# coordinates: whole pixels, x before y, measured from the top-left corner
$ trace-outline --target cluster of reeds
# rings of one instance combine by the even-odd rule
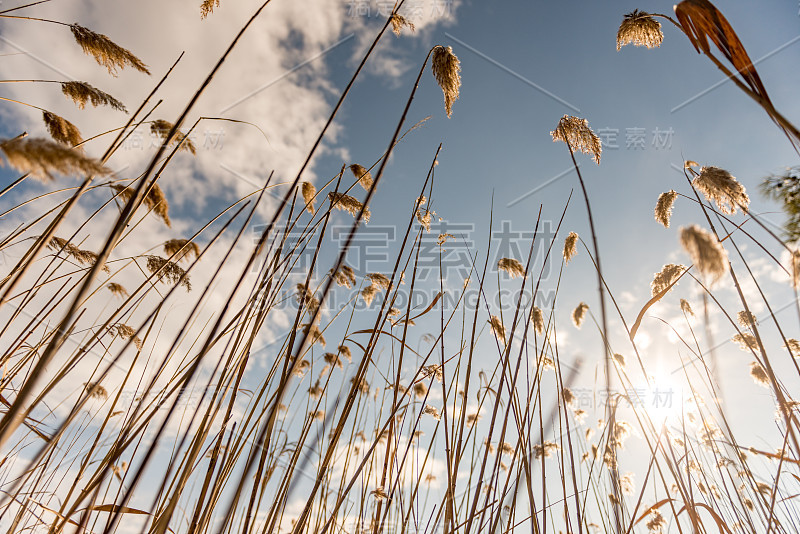
[[[688,264],[666,263],[648,287],[624,289],[642,300],[638,317],[628,317],[604,277],[598,253],[606,236],[597,235],[583,175],[578,171],[589,221],[590,246],[560,222],[552,240],[539,231],[542,209],[523,257],[494,258],[494,241],[473,252],[463,280],[445,282],[441,271],[432,292],[418,265],[423,244],[433,236],[441,254],[458,235],[429,236],[436,193],[437,148],[409,203],[399,242],[381,273],[348,263],[353,236],[369,221],[371,204],[394,148],[408,131],[405,121],[429,60],[449,117],[461,85],[459,61],[451,48],[435,45],[424,60],[386,150],[368,167],[352,162],[316,186],[303,178],[311,159],[375,46],[387,32],[413,28],[399,1],[351,78],[312,149],[253,243],[251,222],[272,183],[227,207],[191,235],[176,235],[170,227],[168,199],[159,184],[166,170],[195,150],[181,127],[207,83],[175,121],[147,120],[145,111],[169,72],[131,115],[100,159],[84,154],[69,127],[45,116],[57,142],[20,136],[0,143],[8,166],[59,183],[59,174],[80,178],[80,186],[52,192],[60,201],[49,206],[50,193],[26,199],[22,177],[0,192],[12,205],[0,213],[0,222],[25,209],[26,219],[0,238],[0,252],[16,259],[0,272],[0,449],[0,521],[8,531],[197,533],[214,532],[573,532],[796,532],[800,448],[795,390],[800,374],[800,347],[792,321],[780,322],[744,248],[759,250],[795,289],[800,279],[800,254],[751,214],[746,188],[727,170],[685,162],[686,183],[669,184],[656,202],[655,221],[668,228],[674,208],[695,212],[699,222],[674,232]],[[716,372],[709,309],[724,322],[715,326],[749,355],[742,368],[771,400],[777,439],[768,446],[739,431],[721,398],[727,379]],[[681,342],[685,385],[668,416],[644,402],[639,389],[658,387],[637,335],[657,302],[680,311],[685,322],[668,326]],[[676,7],[680,27],[698,49],[711,56],[708,38],[731,60],[747,89],[794,142],[792,126],[774,109],[743,48],[722,15],[709,2],[683,2]],[[565,329],[582,328],[585,336],[594,324],[595,346],[585,351],[602,369],[595,394],[605,393],[603,405],[587,407],[575,391],[581,368],[558,347]],[[146,121],[164,142],[133,181],[112,175],[107,166],[125,136]],[[545,265],[558,265],[558,277],[581,262],[596,274],[599,305],[560,301],[558,283],[545,300]],[[148,72],[139,58],[100,34],[71,23],[74,40],[111,73],[126,66]],[[565,116],[550,134],[567,145],[572,162],[581,151],[600,163],[601,143],[583,118]],[[616,43],[659,46],[664,38],[654,15],[635,11],[624,18]],[[121,102],[87,84],[66,81],[61,90],[76,103],[125,110]],[[266,1],[243,27],[208,76],[209,83],[245,31],[270,2]],[[331,218],[349,221],[352,230],[343,244],[331,237]],[[153,243],[144,225],[163,224],[173,237]],[[89,216],[76,222],[73,209],[78,200],[97,203]],[[747,221],[764,228],[769,244],[742,228]],[[201,17],[212,16],[219,0],[202,2]],[[722,303],[725,291],[738,295],[734,310]],[[703,309],[703,335],[692,308]],[[594,303],[594,288],[586,286],[586,300]],[[759,321],[754,309],[770,313]]]

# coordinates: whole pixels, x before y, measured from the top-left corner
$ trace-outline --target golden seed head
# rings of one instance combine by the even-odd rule
[[[408,27],[412,32],[416,30],[414,24],[401,15],[397,13],[393,13],[391,17],[392,30],[396,36],[400,36],[402,32],[403,27]]]
[[[768,375],[762,366],[757,362],[751,362],[750,367],[750,374],[753,379],[757,384],[765,387],[769,387],[770,381]]]
[[[620,366],[624,367],[625,365],[625,358],[622,354],[616,353],[612,355],[614,359]]]
[[[171,227],[171,222],[169,216],[169,204],[166,197],[158,184],[154,183],[147,192],[144,198],[143,202],[148,209],[152,211],[155,215],[163,221],[167,227]],[[135,191],[133,188],[119,185],[112,185],[111,187],[123,202],[128,202],[133,198]]]
[[[43,120],[51,136],[55,141],[60,143],[69,147],[73,147],[80,144],[83,140],[79,130],[76,126],[64,118],[48,111],[43,111]]]
[[[303,181],[305,182],[302,182],[301,191],[304,201],[306,205],[306,209],[309,213],[313,214],[315,211],[314,203],[316,194],[317,192],[315,187],[311,183]]]
[[[191,260],[191,254],[197,259],[201,253],[198,245],[185,239],[172,239],[167,241],[162,245],[166,256],[174,256],[174,261],[180,261],[184,259]]]
[[[589,307],[585,302],[581,302],[573,311],[571,315],[572,320],[574,324],[577,328],[580,328],[584,320]]]
[[[361,295],[367,305],[370,306],[375,296],[378,292],[378,288],[374,285],[369,285],[371,286],[366,287],[361,291]]]
[[[122,103],[110,95],[92,86],[86,82],[76,81],[61,82],[62,93],[73,101],[79,108],[84,109],[87,102],[91,103],[95,107],[102,105],[106,105],[120,111],[127,112],[127,110]]]
[[[800,358],[800,341],[791,338],[786,340],[784,347],[788,349],[794,358]]]
[[[119,297],[124,298],[128,297],[129,295],[126,289],[120,284],[112,282],[106,285],[107,289],[114,295]]]
[[[373,179],[371,173],[364,167],[358,164],[353,164],[349,166],[349,168],[353,174],[358,180],[363,189],[369,191],[373,184]]]
[[[390,279],[386,276],[380,273],[370,273],[366,277],[371,283],[374,286],[381,289],[388,290],[390,287],[391,283]]]
[[[680,240],[683,247],[690,256],[694,264],[701,273],[708,275],[714,280],[718,279],[728,271],[729,266],[727,253],[721,243],[711,234],[697,225],[692,225],[680,229]]]
[[[155,274],[157,281],[161,282],[166,280],[174,284],[179,283],[184,286],[187,292],[191,290],[190,280],[185,270],[173,262],[154,255],[145,256],[147,268],[151,274]]]
[[[101,162],[85,156],[80,152],[43,138],[31,138],[26,137],[6,140],[0,140],[0,147],[9,166],[19,171],[40,179],[54,180],[54,173],[66,176],[73,175],[94,175],[103,176],[112,174],[111,170],[103,166]]]
[[[164,120],[153,120],[150,126],[151,132],[161,138],[169,145],[176,143],[179,145],[179,150],[184,150],[189,152],[194,155],[196,154],[196,148],[192,141],[179,130],[176,130],[170,138],[170,133],[174,127],[174,124]]]
[[[201,19],[204,19],[211,14],[212,14],[215,7],[219,7],[220,0],[203,0],[201,7]]]
[[[602,150],[602,145],[599,137],[588,127],[588,123],[586,119],[582,119],[574,116],[564,115],[560,120],[556,130],[550,132],[554,142],[561,141],[566,142],[572,152],[578,150],[592,156],[596,163],[599,164]]]
[[[561,392],[563,401],[565,405],[573,405],[576,400],[574,393],[568,388],[563,388]]]
[[[434,419],[438,421],[441,420],[441,415],[439,411],[434,407],[426,404],[423,409],[422,414],[425,415],[431,415]]]
[[[654,211],[655,215],[655,220],[666,228],[669,228],[673,207],[675,201],[677,197],[677,192],[671,190],[661,194],[659,197]]]
[[[758,344],[757,340],[753,334],[747,333],[740,333],[734,336],[732,340],[740,345],[741,350],[749,352],[750,351],[758,351]]]
[[[498,316],[492,315],[488,322],[490,325],[492,330],[496,336],[502,340],[505,340],[506,332],[501,320]]]
[[[684,299],[680,299],[680,306],[682,311],[686,314],[694,317],[694,313],[689,303],[689,302]]]
[[[363,220],[368,224],[370,217],[370,213],[369,208],[365,206],[359,201],[353,197],[342,193],[331,192],[328,194],[332,207],[348,212],[356,218],[363,207]]]
[[[650,14],[636,10],[625,15],[617,33],[616,46],[619,51],[621,47],[631,43],[637,46],[645,46],[649,48],[659,47],[663,40],[663,35],[660,22],[656,21]]]
[[[136,335],[136,330],[130,326],[120,323],[118,323],[109,327],[109,331],[114,335],[118,335],[121,339],[131,339],[137,348],[141,350],[142,346],[142,341]]]
[[[433,49],[431,66],[433,74],[443,92],[446,111],[448,118],[452,116],[452,106],[455,100],[458,99],[461,85],[460,70],[460,62],[453,52],[452,47],[437,46]]]
[[[653,281],[651,283],[651,293],[654,297],[669,287],[670,292],[674,286],[674,282],[676,282],[682,273],[686,270],[685,266],[678,264],[668,264],[663,266],[662,270],[660,272],[655,274]]]
[[[355,274],[354,270],[350,267],[346,265],[342,264],[341,268],[335,273],[331,272],[334,280],[338,286],[344,286],[351,289],[355,284]]]
[[[564,244],[563,255],[565,262],[568,263],[575,255],[577,251],[578,234],[574,232],[570,232],[565,240]]]
[[[531,312],[531,321],[533,324],[535,332],[539,335],[543,335],[545,326],[543,313],[541,309],[535,306],[534,306]]]
[[[702,167],[698,176],[692,181],[692,185],[710,201],[715,202],[719,210],[725,214],[735,214],[738,207],[747,210],[750,200],[743,185],[736,180],[728,171],[715,167]]]
[[[752,325],[757,325],[758,323],[757,319],[751,312],[743,310],[737,313],[737,320],[740,326],[744,328],[751,328]]]
[[[150,74],[145,64],[128,50],[119,46],[113,42],[106,36],[92,31],[76,23],[69,26],[74,38],[81,47],[85,53],[94,57],[97,63],[105,67],[112,76],[116,76],[117,68],[123,68],[128,65],[141,72],[146,74]]]
[[[525,270],[522,264],[518,260],[511,258],[503,258],[498,261],[498,268],[502,271],[506,272],[513,278],[520,276],[524,276]]]
[[[85,389],[89,397],[99,399],[106,399],[108,395],[107,391],[104,387],[99,384],[91,382],[86,382],[88,383],[84,383]]]

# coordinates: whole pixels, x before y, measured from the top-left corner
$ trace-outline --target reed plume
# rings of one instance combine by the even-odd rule
[[[599,165],[602,151],[602,145],[598,136],[588,127],[588,123],[586,119],[582,119],[574,116],[564,115],[560,120],[556,130],[550,132],[554,142],[561,141],[567,143],[572,152],[578,150],[592,156],[596,163]]]
[[[511,258],[503,258],[498,261],[498,268],[502,271],[506,272],[513,278],[520,276],[524,276],[525,270],[522,264],[518,260]]]
[[[530,320],[533,324],[535,332],[539,335],[543,335],[545,326],[543,313],[541,309],[535,306],[532,308]]]
[[[492,330],[496,336],[502,340],[505,340],[506,336],[506,331],[504,326],[501,320],[498,316],[492,315],[488,322],[490,325]]]
[[[617,32],[616,43],[617,50],[628,44],[632,44],[649,48],[659,47],[663,40],[663,33],[661,29],[661,24],[653,18],[650,14],[635,9],[633,12],[626,14]]]
[[[55,180],[54,173],[66,176],[75,175],[92,175],[103,176],[112,174],[111,170],[103,166],[101,162],[83,155],[78,151],[67,148],[60,144],[41,138],[17,138],[0,141],[0,146],[9,166],[19,171],[41,179]]]
[[[413,23],[401,15],[395,12],[391,17],[392,31],[396,36],[400,36],[404,27],[408,27],[412,32],[415,31],[415,27]]]
[[[565,240],[564,245],[563,252],[563,256],[565,263],[569,263],[570,261],[575,255],[577,251],[578,234],[574,232],[570,232]]]
[[[73,36],[86,54],[93,56],[97,63],[107,68],[108,72],[113,76],[117,76],[117,68],[123,68],[128,65],[139,71],[149,75],[149,71],[144,63],[128,50],[116,44],[106,36],[92,31],[74,22],[70,26]]]
[[[683,247],[691,257],[694,264],[701,273],[708,275],[714,280],[718,279],[728,271],[729,266],[727,253],[721,243],[711,234],[697,225],[692,225],[687,227],[683,227],[680,232],[680,241]]]
[[[702,192],[709,201],[714,201],[721,212],[729,215],[737,212],[737,206],[747,211],[750,201],[743,185],[736,180],[728,171],[715,167],[701,167],[700,174],[693,179],[692,184],[698,191]]]
[[[365,190],[369,191],[373,184],[373,179],[370,172],[365,168],[358,164],[351,164],[349,168],[355,177],[358,179],[360,184]]]
[[[60,143],[69,147],[73,147],[80,144],[83,140],[79,129],[73,124],[64,118],[48,111],[43,111],[43,120],[51,136],[55,141]]]
[[[330,192],[328,196],[333,207],[347,212],[356,217],[363,207],[363,220],[368,223],[370,218],[370,212],[368,207],[366,207],[359,201],[353,197],[342,193]]]
[[[166,256],[176,256],[172,259],[177,262],[184,259],[191,260],[191,254],[197,259],[201,253],[198,245],[185,239],[172,239],[167,241],[162,245]]]
[[[671,190],[661,194],[658,199],[654,210],[655,220],[666,228],[669,228],[674,203],[677,197],[677,191]]]
[[[675,282],[686,269],[685,266],[678,264],[666,264],[659,273],[656,273],[652,282],[651,283],[651,292],[652,296],[656,296]]]
[[[695,315],[688,301],[684,299],[680,299],[680,307],[683,312],[688,315],[693,316]]]
[[[143,202],[148,209],[164,222],[167,227],[171,227],[171,222],[169,216],[169,204],[165,195],[157,183],[154,183],[145,196]],[[135,192],[132,188],[118,185],[111,185],[112,188],[124,202],[129,202],[133,197]]]
[[[572,312],[571,317],[574,324],[577,328],[581,327],[586,315],[586,313],[588,310],[588,306],[585,302],[581,302]]]
[[[91,103],[92,106],[97,107],[101,105],[112,107],[114,109],[127,113],[127,109],[121,102],[110,95],[92,86],[86,82],[75,81],[61,82],[62,93],[72,100],[79,108],[84,109],[87,102]]]
[[[309,213],[314,214],[315,212],[314,202],[317,191],[313,184],[304,181],[302,182],[301,191],[304,201],[306,205],[306,209]]]
[[[174,125],[168,121],[159,119],[152,122],[150,126],[151,132],[164,140],[169,145],[176,143],[179,145],[179,149],[187,151],[194,155],[196,154],[196,148],[193,142],[181,132],[178,130],[168,139],[169,134]]]
[[[160,282],[165,280],[175,284],[179,283],[185,287],[187,292],[191,290],[190,280],[186,272],[179,266],[175,263],[154,255],[148,255],[146,258],[147,269],[153,274],[158,273],[155,278]]]
[[[461,84],[460,71],[460,62],[453,52],[452,47],[445,47],[440,45],[433,48],[431,66],[433,74],[443,92],[445,103],[445,107],[448,118],[452,116],[452,106],[456,99],[458,99]]]
[[[201,10],[201,19],[204,19],[211,14],[212,14],[215,7],[219,7],[220,0],[203,0],[200,8]]]
[[[127,290],[121,284],[112,282],[106,285],[107,289],[115,296],[122,298],[127,298],[129,295]]]

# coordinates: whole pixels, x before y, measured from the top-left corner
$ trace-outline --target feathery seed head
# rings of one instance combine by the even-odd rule
[[[564,244],[563,255],[565,262],[568,263],[575,255],[577,251],[578,234],[574,232],[570,232],[565,240]]]
[[[755,316],[750,312],[744,310],[737,313],[737,321],[741,327],[746,328],[750,328],[752,324],[757,326],[758,322]]]
[[[413,23],[401,15],[397,13],[393,13],[391,17],[392,31],[396,36],[400,36],[402,32],[403,27],[408,27],[412,32],[415,31],[415,27]]]
[[[358,164],[351,164],[349,168],[353,174],[358,180],[363,189],[369,191],[373,184],[373,179],[371,173],[364,167]]]
[[[513,278],[520,276],[524,276],[525,270],[522,264],[518,260],[511,258],[503,258],[498,261],[498,268],[502,271],[506,272]]]
[[[556,129],[550,132],[554,142],[558,141],[562,141],[566,143],[572,152],[579,150],[591,156],[599,166],[602,149],[602,145],[599,137],[588,127],[588,123],[586,119],[582,119],[574,116],[564,115],[560,120]]]
[[[196,148],[193,142],[179,130],[175,130],[174,134],[169,138],[170,133],[175,125],[167,121],[159,119],[152,121],[150,128],[152,134],[156,135],[161,138],[169,145],[176,142],[179,146],[179,150],[184,150],[189,152],[194,155],[196,154]]]
[[[112,174],[111,170],[102,165],[99,161],[85,156],[79,152],[43,138],[29,138],[25,137],[6,140],[0,140],[0,147],[9,166],[23,173],[29,173],[35,178],[54,180],[54,174],[67,175],[85,174],[103,176]]]
[[[786,340],[784,347],[788,349],[794,358],[800,358],[800,342],[796,339],[791,338]]]
[[[757,384],[765,387],[769,387],[770,381],[768,375],[764,369],[759,363],[754,361],[750,365],[750,374],[753,379]]]
[[[668,264],[663,266],[662,270],[658,273],[656,273],[652,282],[651,283],[651,292],[652,296],[655,296],[668,288],[672,289],[675,283],[680,276],[686,270],[685,266],[678,264]]]
[[[577,328],[580,328],[584,320],[589,307],[585,302],[581,302],[573,311],[571,316],[574,324]]]
[[[85,53],[94,57],[97,63],[105,67],[112,76],[116,76],[117,68],[123,68],[128,65],[141,72],[146,74],[150,74],[145,64],[127,49],[121,47],[113,42],[106,36],[92,31],[76,23],[69,25],[74,38],[81,47]]]
[[[711,234],[697,225],[692,225],[680,229],[680,240],[683,247],[690,256],[694,264],[701,273],[708,275],[715,281],[728,271],[729,266],[727,253],[721,243]]]
[[[492,330],[496,336],[502,340],[505,340],[506,332],[501,320],[498,316],[492,315],[488,322],[490,325]]]
[[[663,35],[660,22],[656,21],[650,14],[635,9],[634,11],[625,15],[617,33],[616,46],[619,51],[621,47],[631,43],[637,46],[645,46],[649,48],[659,47],[663,40]]]
[[[73,147],[80,144],[83,140],[79,130],[76,126],[64,118],[48,111],[43,111],[43,120],[52,138],[58,142],[69,147]]]
[[[356,218],[363,207],[363,219],[365,223],[368,223],[370,218],[370,212],[368,207],[366,207],[359,201],[353,197],[342,193],[330,192],[328,195],[333,208],[346,211]]]
[[[169,204],[166,197],[158,184],[154,183],[147,192],[144,198],[143,202],[145,206],[164,222],[167,227],[171,227],[171,222],[169,216]],[[134,196],[135,190],[130,187],[115,185],[111,185],[112,188],[119,197],[125,202],[129,202]]]
[[[106,105],[120,111],[127,112],[127,110],[122,103],[110,95],[92,86],[86,82],[75,81],[61,82],[62,93],[73,101],[79,108],[84,109],[87,102],[91,103],[95,107],[102,105]]]
[[[732,340],[740,345],[741,350],[746,351],[758,351],[758,344],[757,340],[753,334],[747,333],[741,333],[735,335]]]
[[[167,241],[162,245],[166,256],[171,256],[175,255],[174,261],[180,261],[184,259],[191,260],[191,254],[197,259],[201,253],[198,245],[185,239],[172,239]]]
[[[702,167],[698,176],[693,179],[692,185],[710,201],[714,201],[721,212],[729,215],[736,213],[737,207],[747,210],[750,200],[743,185],[736,180],[728,171],[715,167]]]
[[[452,116],[452,106],[455,100],[458,99],[461,84],[460,71],[460,62],[453,52],[452,47],[445,47],[440,45],[433,48],[431,66],[433,74],[443,92],[446,111],[448,118]]]
[[[302,184],[301,190],[304,201],[306,205],[306,209],[309,213],[313,214],[315,211],[314,202],[316,194],[316,189],[311,183],[303,181]]]
[[[161,282],[165,280],[175,284],[179,283],[184,286],[187,292],[191,290],[190,280],[185,270],[175,263],[154,255],[145,256],[147,268],[151,273],[156,275],[157,281]]]
[[[689,302],[684,299],[680,299],[680,306],[682,311],[686,314],[694,317],[694,313],[689,303]]]
[[[675,201],[677,197],[677,192],[671,190],[661,194],[659,197],[654,211],[655,215],[655,220],[666,228],[669,228],[673,207]]]
[[[211,14],[212,14],[215,7],[219,7],[220,0],[203,0],[201,7],[201,19],[204,19]]]
[[[533,324],[535,332],[539,335],[543,335],[545,326],[543,313],[541,309],[535,306],[534,306],[531,312],[531,321]]]
[[[107,284],[107,288],[113,295],[118,297],[125,298],[129,296],[127,290],[120,284],[114,282]]]

